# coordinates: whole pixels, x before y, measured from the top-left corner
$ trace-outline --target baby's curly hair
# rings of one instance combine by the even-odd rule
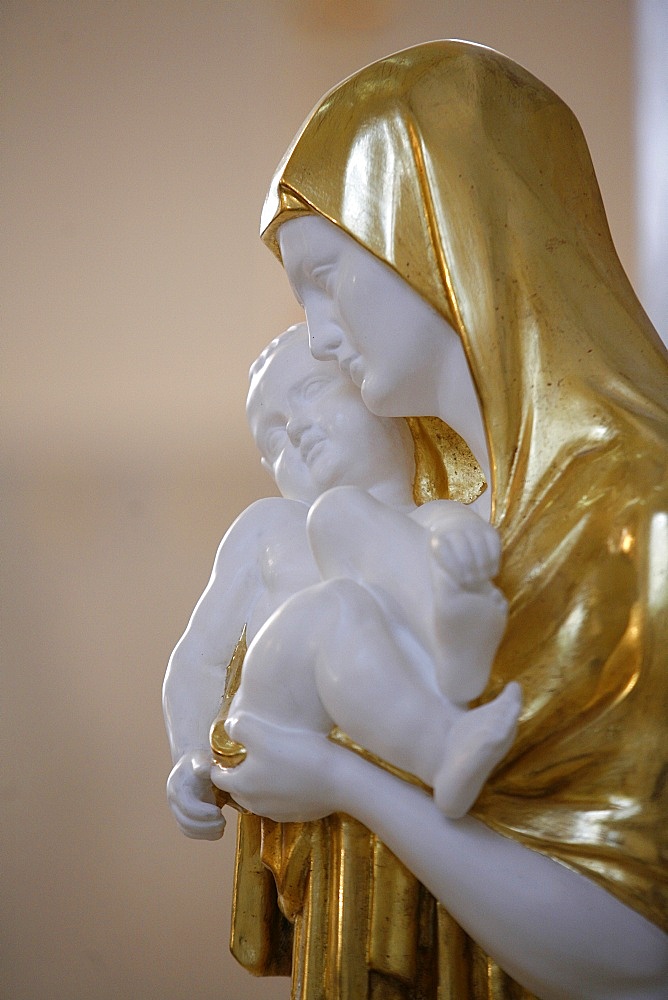
[[[259,374],[266,364],[278,349],[285,347],[297,340],[308,340],[308,330],[305,322],[301,322],[290,327],[283,332],[271,341],[251,365],[249,371],[249,380],[253,381],[253,378]]]

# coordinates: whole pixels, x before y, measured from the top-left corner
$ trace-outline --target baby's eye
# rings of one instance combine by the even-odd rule
[[[310,380],[303,385],[301,391],[302,397],[307,400],[316,396],[323,387],[327,385],[328,381],[327,379],[321,377],[317,377]]]

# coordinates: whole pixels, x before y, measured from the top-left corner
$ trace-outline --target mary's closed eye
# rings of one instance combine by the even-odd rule
[[[318,286],[328,294],[333,294],[335,283],[335,269],[333,264],[329,263],[325,263],[317,266],[311,270],[311,278]]]

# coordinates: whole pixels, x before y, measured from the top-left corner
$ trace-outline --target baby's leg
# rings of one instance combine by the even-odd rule
[[[494,712],[494,706],[503,707],[503,698],[470,713],[449,703],[433,685],[433,667],[422,648],[404,631],[400,637],[395,634],[383,610],[370,592],[352,581],[338,578],[306,589],[285,602],[256,635],[246,654],[240,686],[231,706],[230,716],[243,710],[281,726],[328,733],[335,723],[353,740],[387,762],[416,776],[439,790],[439,804],[447,815],[462,815],[474,800],[490,771],[507,750],[499,722],[503,712]],[[511,720],[513,736],[516,713]]]
[[[400,633],[395,622],[387,616],[372,593],[362,586],[348,579],[335,579],[324,584],[321,592],[333,617],[329,619],[330,631],[316,658],[316,682],[323,704],[340,729],[353,740],[383,760],[420,778],[430,786],[443,759],[443,741],[448,730],[461,711],[442,698],[433,680],[433,665],[422,648],[404,629]]]
[[[257,633],[249,647],[244,661],[240,685],[230,708],[230,716],[242,710],[286,728],[299,728],[328,733],[334,723],[323,707],[316,687],[314,666],[322,646],[330,641],[333,615],[321,583],[298,592],[277,609]]]
[[[458,818],[464,815],[476,800],[484,783],[493,769],[507,753],[514,739],[521,706],[521,691],[518,684],[511,681],[496,699],[478,708],[463,712],[447,733],[443,746],[443,763],[434,780],[434,798],[437,805],[446,816]]]

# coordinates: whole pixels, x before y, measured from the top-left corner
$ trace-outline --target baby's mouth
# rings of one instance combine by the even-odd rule
[[[317,451],[325,442],[325,439],[319,435],[312,435],[303,440],[300,448],[302,459],[306,464],[313,460]]]

